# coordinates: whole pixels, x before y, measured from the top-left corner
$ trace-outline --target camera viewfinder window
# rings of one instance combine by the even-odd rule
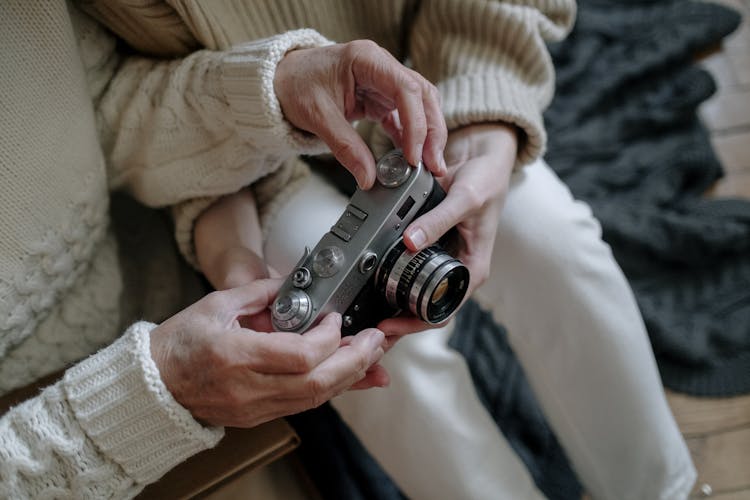
[[[415,204],[415,201],[410,195],[407,200],[403,204],[400,208],[397,213],[399,219],[403,220],[404,218]]]

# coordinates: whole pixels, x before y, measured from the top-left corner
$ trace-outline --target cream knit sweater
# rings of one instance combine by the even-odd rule
[[[552,69],[541,37],[560,37],[572,21],[573,7],[570,1],[556,0],[502,3],[464,0],[367,2],[239,1],[195,2],[170,0],[166,16],[148,16],[156,1],[109,2],[122,34],[143,32],[138,40],[159,43],[166,30],[149,31],[143,15],[158,26],[173,28],[170,50],[178,53],[199,44],[208,48],[171,61],[117,55],[113,37],[94,21],[61,0],[38,2],[7,0],[0,5],[0,106],[1,114],[0,155],[0,394],[76,362],[58,383],[0,417],[0,497],[129,498],[189,456],[218,442],[223,430],[202,427],[169,395],[150,356],[149,335],[154,323],[138,322],[122,333],[123,310],[157,286],[127,287],[130,252],[120,253],[109,222],[109,190],[126,190],[146,205],[180,205],[177,222],[188,248],[193,218],[206,206],[205,201],[252,183],[262,186],[259,198],[266,207],[278,202],[275,179],[287,179],[295,156],[324,151],[321,143],[293,129],[283,118],[272,84],[275,65],[288,50],[359,38],[374,38],[440,85],[449,127],[479,121],[504,120],[516,123],[527,133],[518,163],[526,163],[542,152],[544,144],[541,111],[552,96]],[[150,309],[156,321],[175,311],[167,300]],[[153,257],[168,253],[149,239],[146,248]],[[175,281],[158,278],[163,290],[180,287]]]

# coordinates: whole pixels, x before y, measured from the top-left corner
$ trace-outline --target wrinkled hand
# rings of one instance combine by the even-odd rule
[[[411,223],[404,233],[404,239],[408,248],[413,251],[422,250],[436,241],[455,225],[459,236],[457,257],[468,267],[471,277],[466,298],[488,278],[493,248],[501,212],[517,152],[517,131],[512,125],[496,124],[470,125],[451,132],[445,151],[448,173],[438,180],[447,193],[446,198],[437,206]],[[399,317],[385,320],[377,326],[387,334],[389,346],[402,335],[432,327],[416,318]]]
[[[284,332],[267,333],[240,327],[238,317],[250,317],[256,325],[269,324],[268,305],[278,291],[281,280],[259,280],[247,286],[212,293],[161,324],[151,332],[151,352],[165,384],[176,400],[191,412],[193,416],[211,425],[243,427],[252,427],[273,419],[313,408],[349,389],[362,389],[384,385],[387,377],[382,369],[368,372],[368,368],[375,366],[383,354],[383,333],[374,329],[364,330],[345,342],[341,341],[341,316],[331,313],[317,326],[302,335]]]
[[[443,175],[446,170],[443,153],[448,131],[441,111],[438,91],[431,83],[414,71],[405,67],[389,53],[372,41],[360,40],[326,47],[293,50],[286,54],[277,67],[274,80],[274,88],[285,116],[294,126],[318,136],[327,144],[338,161],[353,174],[361,188],[369,189],[375,181],[375,161],[368,147],[351,125],[350,121],[365,118],[381,123],[394,141],[402,146],[407,160],[415,166],[421,160],[435,176]]]

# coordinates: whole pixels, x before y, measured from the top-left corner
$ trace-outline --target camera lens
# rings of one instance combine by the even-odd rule
[[[376,273],[376,283],[380,291],[392,307],[410,311],[424,321],[435,324],[446,320],[460,305],[468,289],[469,279],[468,269],[457,259],[453,258],[438,245],[434,245],[416,253],[409,252],[401,238],[388,251]]]
[[[449,279],[445,276],[438,284],[430,300],[431,304],[438,304],[440,300],[445,296],[445,294],[448,289]]]

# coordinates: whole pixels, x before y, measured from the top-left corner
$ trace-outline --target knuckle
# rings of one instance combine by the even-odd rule
[[[315,366],[315,362],[313,358],[313,355],[302,349],[295,349],[288,354],[287,358],[291,369],[299,373],[306,373],[312,370]]]
[[[381,47],[377,43],[370,39],[362,39],[355,42],[361,47],[362,51],[363,50],[375,52],[381,50]]]
[[[369,352],[362,351],[357,354],[359,354],[355,362],[354,370],[357,375],[357,380],[361,379],[365,374],[370,365],[369,361],[370,357]]]
[[[479,188],[475,185],[471,184],[463,184],[459,185],[454,185],[453,188],[461,198],[464,205],[468,208],[471,213],[481,208],[484,204],[486,200]]]
[[[317,373],[309,378],[307,384],[307,389],[308,399],[310,402],[312,408],[318,407],[330,399],[330,395],[332,388],[332,384],[328,377]]]
[[[422,86],[416,78],[412,77],[405,77],[401,85],[401,90],[406,94],[414,96],[421,95],[422,91]]]
[[[357,152],[357,146],[352,142],[348,140],[339,140],[332,149],[333,154],[350,168],[359,169],[360,167]]]
[[[347,59],[355,59],[363,54],[371,55],[378,52],[380,50],[380,46],[372,40],[366,39],[360,39],[346,43],[344,49],[344,54]]]
[[[425,91],[428,97],[436,102],[440,105],[441,99],[441,95],[437,87],[428,81],[425,80]]]
[[[213,291],[204,296],[202,301],[206,308],[210,310],[215,310],[222,306],[224,301],[224,296],[223,292],[219,291]]]

